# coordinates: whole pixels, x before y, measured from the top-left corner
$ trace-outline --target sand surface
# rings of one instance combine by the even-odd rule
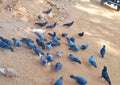
[[[54,83],[59,77],[63,75],[64,79],[64,85],[77,85],[77,83],[73,80],[69,78],[69,75],[72,74],[84,77],[87,80],[88,84],[86,85],[108,85],[105,81],[104,79],[100,79],[102,69],[105,64],[108,68],[108,72],[112,83],[112,85],[119,85],[120,81],[120,54],[119,56],[120,50],[120,12],[117,12],[115,7],[114,6],[110,6],[106,4],[104,6],[100,6],[98,0],[42,0],[18,0],[18,1],[11,4],[10,8],[8,5],[7,10],[6,10],[4,5],[0,3],[0,36],[4,36],[5,38],[10,39],[13,37],[20,39],[23,37],[29,37],[33,39],[35,42],[36,36],[35,34],[31,32],[33,28],[44,29],[47,31],[43,34],[48,38],[49,42],[51,40],[50,36],[47,35],[48,32],[52,33],[53,32],[57,32],[57,34],[62,40],[60,41],[61,45],[60,47],[54,47],[52,50],[48,51],[44,51],[45,53],[49,52],[53,54],[55,58],[54,62],[52,62],[50,67],[46,67],[40,64],[39,58],[33,51],[29,49],[24,45],[20,48],[14,48],[16,52],[11,52],[8,50],[4,50],[0,48],[0,67],[7,66],[13,68],[18,72],[20,73],[20,77],[16,78],[10,78],[4,77],[1,73],[0,76],[0,85],[54,85]],[[72,37],[72,36],[76,38],[76,44],[80,46],[81,45],[85,43],[89,45],[88,49],[84,50],[85,51],[74,52],[70,51],[65,38],[64,39],[61,35],[62,32],[66,32],[68,33],[68,37]],[[45,21],[46,19],[49,23],[47,24],[50,24],[56,21],[58,22],[57,27],[54,29],[41,28],[33,24],[37,21]],[[67,56],[71,53],[77,56],[81,60],[82,64],[78,64],[71,61]],[[98,68],[93,68],[88,62],[88,58],[92,55],[94,56],[98,66]],[[56,62],[60,62],[64,65],[63,66],[62,70],[58,72],[59,73],[54,72],[54,67]],[[100,57],[99,53],[100,47],[101,49],[102,45],[106,45],[106,54],[104,59]],[[75,22],[72,27],[69,28],[61,26],[65,23],[71,21],[75,21]],[[43,14],[42,11],[52,7],[54,9],[53,10],[51,14],[47,15]],[[59,50],[63,51],[63,56],[61,57],[57,57],[56,55],[56,51]],[[78,35],[79,32],[85,32],[85,34],[81,39]],[[37,17],[40,13],[43,17],[42,20],[38,20]]]

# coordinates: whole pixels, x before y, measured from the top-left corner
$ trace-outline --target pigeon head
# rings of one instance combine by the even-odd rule
[[[104,48],[107,46],[103,45],[103,49]]]
[[[70,75],[70,78],[74,78],[74,75]]]
[[[63,79],[63,76],[61,76],[60,79]]]
[[[102,66],[104,67],[103,70],[103,71],[107,71],[107,66]]]
[[[69,39],[67,36],[66,39]]]
[[[46,55],[49,55],[51,53],[46,53]]]
[[[74,23],[74,21],[71,22]]]
[[[11,52],[14,52],[13,48],[12,50],[11,48]]]
[[[12,38],[12,40],[15,40],[15,38]]]
[[[72,56],[72,54],[69,54],[69,56]]]
[[[93,58],[93,56],[90,57]]]
[[[37,41],[39,41],[38,37],[36,40]]]

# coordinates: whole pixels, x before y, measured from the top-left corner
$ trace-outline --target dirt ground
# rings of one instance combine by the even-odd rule
[[[84,77],[87,80],[88,84],[86,85],[108,85],[105,81],[104,79],[100,79],[102,69],[105,64],[108,68],[108,72],[112,83],[112,85],[119,85],[120,81],[120,70],[119,72],[120,64],[120,55],[119,57],[120,50],[119,45],[120,47],[120,12],[117,12],[115,7],[105,4],[104,6],[100,6],[98,0],[17,0],[13,0],[13,3],[6,3],[0,2],[0,36],[3,36],[7,38],[7,39],[11,39],[13,37],[20,39],[23,37],[29,37],[33,39],[35,42],[36,36],[33,32],[32,34],[32,29],[36,28],[40,29],[44,29],[47,31],[43,34],[48,38],[49,41],[51,39],[48,35],[47,33],[57,32],[57,34],[62,40],[60,41],[61,45],[60,47],[54,47],[52,50],[48,51],[45,50],[45,53],[48,52],[52,53],[55,57],[55,58],[54,62],[52,62],[50,67],[46,67],[40,64],[39,57],[35,55],[33,51],[28,49],[25,45],[19,48],[15,48],[15,52],[11,52],[7,50],[0,49],[0,67],[7,66],[13,68],[18,72],[20,73],[20,77],[16,78],[8,78],[0,74],[0,85],[54,85],[54,83],[59,77],[63,75],[64,79],[63,85],[77,85],[77,83],[73,80],[69,78],[69,75],[72,74]],[[64,39],[61,35],[62,32],[66,32],[68,33],[68,37],[70,37],[74,36],[76,39],[76,44],[80,46],[81,45],[85,43],[89,45],[88,49],[84,50],[85,51],[74,52],[70,51],[65,38]],[[50,24],[56,21],[58,23],[56,28],[54,29],[41,28],[33,24],[37,21],[45,21],[46,19],[49,23],[47,24]],[[82,64],[80,64],[80,65],[69,60],[68,55],[71,53],[77,56],[81,60]],[[93,68],[88,62],[88,58],[92,55],[94,56],[98,66],[98,68]],[[60,62],[64,65],[63,66],[62,70],[58,73],[54,72],[54,67],[56,62]],[[104,59],[100,57],[99,52],[99,51],[102,46],[102,45],[106,45],[106,54]],[[67,27],[63,27],[62,25],[67,22],[73,21],[74,20],[75,22],[72,27],[68,28]],[[46,15],[41,12],[49,8],[53,8],[53,10],[51,14],[50,15]],[[56,55],[56,51],[59,50],[63,51],[63,56],[61,57],[57,57]],[[77,35],[80,32],[85,32],[85,35],[81,38]],[[40,13],[43,17],[42,20],[38,20],[37,17]]]

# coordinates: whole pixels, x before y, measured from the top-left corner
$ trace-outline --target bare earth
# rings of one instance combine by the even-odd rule
[[[84,77],[88,82],[88,84],[86,85],[108,85],[105,81],[104,79],[100,79],[102,69],[105,64],[108,68],[108,73],[109,73],[112,84],[113,85],[119,85],[120,81],[120,54],[119,56],[120,50],[120,28],[120,13],[115,10],[114,6],[110,6],[105,4],[104,6],[100,6],[98,0],[48,0],[51,2],[49,3],[48,4],[47,0],[18,0],[18,2],[14,2],[14,4],[11,4],[11,7],[8,6],[6,11],[4,5],[0,3],[0,35],[10,39],[14,37],[19,39],[23,37],[29,37],[33,39],[35,42],[36,36],[36,35],[30,31],[35,28],[45,29],[46,31],[47,32],[43,34],[48,38],[48,40],[52,39],[46,34],[49,32],[57,32],[57,35],[63,40],[59,41],[61,42],[61,46],[60,47],[56,47],[49,51],[45,51],[45,53],[48,52],[52,53],[55,57],[55,61],[51,63],[51,67],[46,67],[40,64],[39,57],[35,55],[33,51],[28,49],[25,45],[20,48],[15,48],[15,52],[11,52],[8,50],[4,50],[0,48],[0,67],[7,66],[13,68],[18,72],[20,73],[20,77],[16,78],[10,78],[4,77],[1,73],[0,76],[0,85],[54,85],[54,83],[59,77],[63,75],[64,79],[64,85],[77,85],[77,83],[73,80],[69,78],[69,75],[72,74]],[[68,46],[65,37],[64,39],[61,35],[62,32],[66,32],[68,33],[68,37],[70,37],[74,36],[76,39],[76,43],[77,45],[81,45],[85,43],[89,43],[89,48],[84,51],[74,52],[68,50]],[[51,30],[51,29],[37,27],[37,26],[33,24],[37,21],[39,21],[37,17],[40,13],[43,17],[44,18],[40,21],[44,21],[47,20],[49,25],[57,20],[58,24],[56,28]],[[71,53],[77,56],[78,56],[82,63],[81,65],[78,64],[71,61],[67,56]],[[94,56],[98,66],[98,68],[93,68],[88,62],[88,58],[92,55]],[[100,57],[99,52],[99,51],[103,44],[105,44],[107,52],[104,59]],[[54,72],[54,67],[56,62],[60,62],[64,65],[61,71],[57,73]],[[74,20],[75,21],[74,25],[72,27],[68,28],[62,26],[64,23],[69,22]],[[50,15],[46,15],[42,13],[42,11],[52,7],[54,9]],[[56,52],[57,50],[61,50],[63,51],[63,55],[61,58],[56,56]],[[77,33],[81,32],[83,31],[85,32],[85,36],[81,38],[77,35]]]

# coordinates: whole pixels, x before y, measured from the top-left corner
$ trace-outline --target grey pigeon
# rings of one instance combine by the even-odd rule
[[[4,67],[6,68],[0,68],[0,72],[6,76],[7,77],[19,77],[19,73],[12,68],[8,68]]]

